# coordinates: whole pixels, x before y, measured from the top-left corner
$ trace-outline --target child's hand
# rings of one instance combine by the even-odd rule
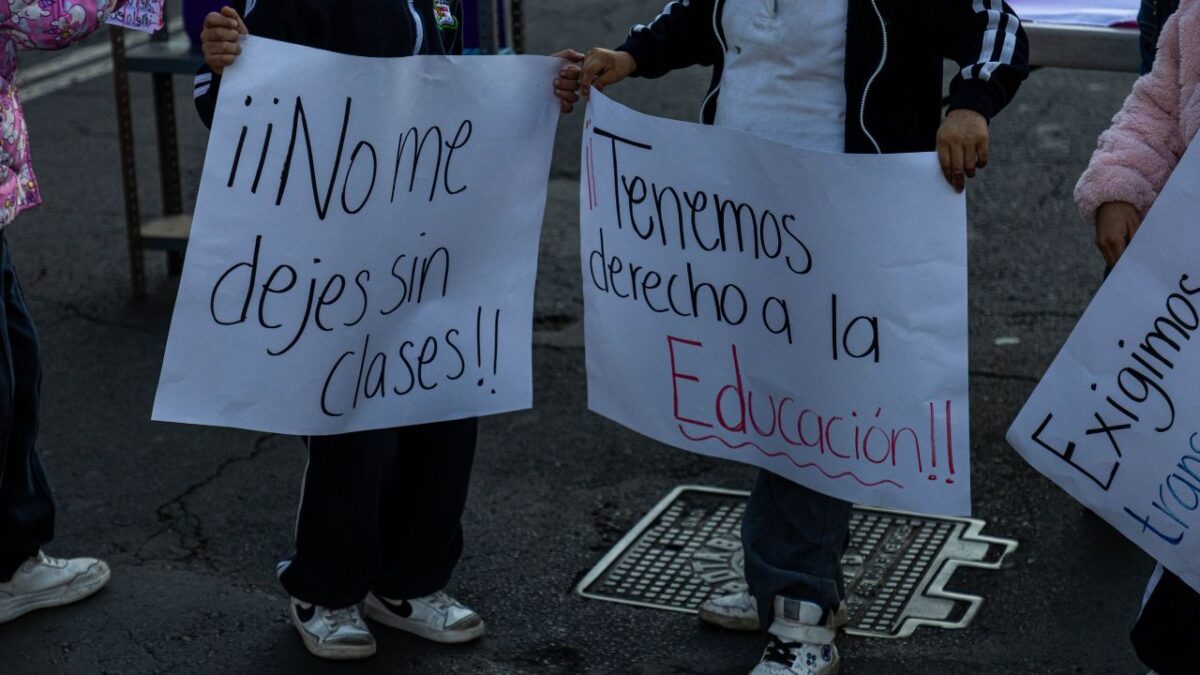
[[[594,86],[601,91],[606,86],[620,82],[636,70],[636,63],[632,55],[627,52],[595,48],[588,52],[582,68],[581,87],[583,95],[590,95],[590,88]]]
[[[965,177],[974,177],[977,168],[984,168],[988,161],[989,132],[986,119],[978,112],[967,109],[955,109],[949,113],[939,128],[937,135],[937,151],[945,179],[960,193],[965,187]]]
[[[580,86],[579,80],[581,71],[580,66],[585,57],[576,51],[567,49],[551,55],[566,60],[554,82],[555,95],[559,100],[561,113],[569,113],[573,111],[574,105],[579,99],[578,91]]]
[[[1114,265],[1124,252],[1128,244],[1140,226],[1140,220],[1134,206],[1126,202],[1106,202],[1099,207],[1096,217],[1096,244],[1109,266]]]
[[[215,74],[220,75],[227,66],[232,65],[241,51],[238,41],[239,36],[248,34],[247,28],[235,9],[227,6],[221,9],[220,13],[209,13],[206,17],[201,35],[202,49],[206,64]]]

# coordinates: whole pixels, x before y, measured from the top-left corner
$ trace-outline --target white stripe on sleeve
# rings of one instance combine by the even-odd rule
[[[1017,34],[1020,24],[1019,18],[1014,14],[1004,11],[1002,0],[973,0],[973,8],[977,14],[987,14],[988,22],[977,62],[967,66],[960,71],[962,77],[969,80],[977,77],[982,81],[989,81],[995,70],[1001,65],[1010,64],[1017,45]],[[998,60],[992,60],[996,50],[998,36],[1002,39]],[[1005,25],[1002,37],[1000,31],[1000,25],[1003,21]]]
[[[1009,20],[1006,25],[1004,41],[999,61],[995,61],[985,64],[981,71],[980,76],[982,80],[989,81],[993,72],[1002,64],[1011,64],[1017,43],[1017,32],[1019,25],[1019,18],[1010,15]]]
[[[651,23],[652,26],[664,17],[670,15],[675,6],[689,7],[691,0],[675,0],[667,4],[662,11]],[[649,28],[643,24],[638,24],[631,29],[631,33],[643,32]]]

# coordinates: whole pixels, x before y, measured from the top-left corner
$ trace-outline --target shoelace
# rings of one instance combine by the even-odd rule
[[[804,643],[800,642],[784,642],[779,638],[772,635],[762,659],[763,662],[770,662],[789,667],[793,665],[795,657],[792,654],[790,650],[802,647]]]
[[[439,609],[444,610],[448,610],[454,607],[459,603],[443,591],[439,591],[428,597],[430,603]]]
[[[342,624],[358,627],[359,621],[355,608],[352,606],[344,608],[328,611],[327,620],[332,628],[335,630]]]
[[[27,562],[27,569],[31,569],[39,565],[43,565],[60,569],[65,569],[68,563],[66,559],[53,558],[47,555],[43,552],[39,550],[38,554]]]

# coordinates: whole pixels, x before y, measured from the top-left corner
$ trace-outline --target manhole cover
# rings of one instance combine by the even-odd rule
[[[855,507],[851,525],[851,541],[843,560],[849,617],[848,634],[887,638],[906,638],[921,624],[959,629],[968,625],[980,607],[983,598],[944,590],[947,582],[959,566],[994,569],[1018,546],[1015,541],[982,536],[983,520],[937,517],[867,507]],[[708,596],[744,590],[743,559],[739,530],[747,492],[681,485],[654,507],[582,580],[575,591],[585,597],[628,604],[693,613]]]

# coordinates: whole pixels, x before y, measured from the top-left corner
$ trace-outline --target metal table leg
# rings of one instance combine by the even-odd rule
[[[109,27],[112,52],[114,83],[122,175],[131,279],[135,299],[145,298],[146,289],[143,246],[141,234],[141,217],[139,204],[129,86],[126,66],[123,30],[116,27]]]
[[[157,73],[152,76],[156,122],[157,140],[163,211],[164,215],[176,215],[183,213],[180,164],[178,148],[177,125],[175,114],[172,74],[166,73]],[[182,268],[182,253],[170,250],[167,254],[168,274],[178,275]]]
[[[511,45],[515,53],[520,54],[525,54],[525,23],[524,0],[510,0],[510,8],[512,20],[511,35]]]

